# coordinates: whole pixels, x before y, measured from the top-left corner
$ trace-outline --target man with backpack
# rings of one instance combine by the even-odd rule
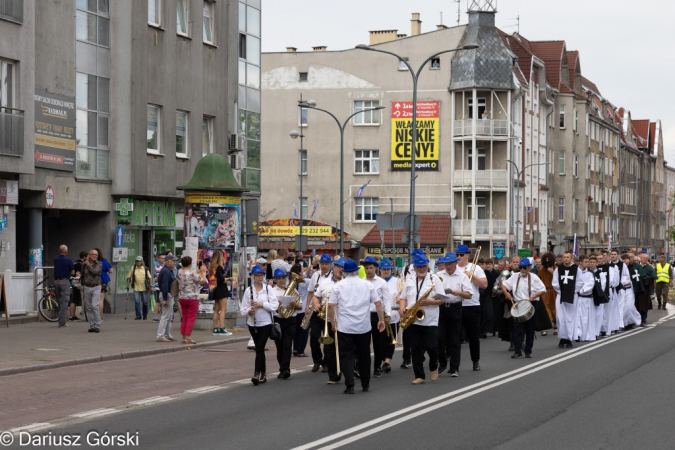
[[[131,269],[127,277],[127,291],[132,281],[135,300],[135,306],[136,316],[135,320],[147,320],[149,296],[151,288],[152,279],[149,268],[144,265],[143,256],[137,256],[135,260],[135,264]],[[142,312],[141,309],[141,301],[142,303]]]

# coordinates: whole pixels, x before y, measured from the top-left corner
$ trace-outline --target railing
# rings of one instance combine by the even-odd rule
[[[478,170],[476,174],[476,187],[499,188],[508,188],[508,175],[506,170]],[[468,170],[460,170],[453,173],[453,187],[467,187],[472,185],[472,171]]]
[[[508,120],[479,119],[476,122],[476,135],[489,136],[507,136],[508,132]],[[473,119],[469,119],[465,120],[454,120],[454,136],[469,136],[473,134]]]
[[[22,156],[24,152],[24,111],[12,108],[4,107],[0,107],[0,154],[6,154],[18,156]]]
[[[19,23],[23,23],[23,8],[24,0],[0,0],[0,18],[14,22]]]
[[[496,235],[507,235],[507,220],[493,220],[481,219],[479,220],[475,220],[476,224],[476,235],[488,237]],[[471,236],[471,224],[474,220],[452,220],[452,233],[456,236]]]

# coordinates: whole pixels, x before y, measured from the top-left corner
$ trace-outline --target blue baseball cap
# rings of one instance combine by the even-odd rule
[[[378,263],[377,259],[371,256],[369,256],[364,259],[362,264],[364,265],[367,264],[372,264],[376,266],[377,267],[379,267],[379,263]]]
[[[528,258],[524,258],[520,260],[519,267],[528,267],[532,265],[532,263],[530,259]]]
[[[264,274],[266,273],[264,269],[258,265],[255,265],[252,269],[250,273],[251,276],[255,274]]]
[[[457,258],[455,253],[453,252],[447,252],[444,258],[445,259],[445,263],[450,263],[457,262]]]
[[[278,268],[280,269],[276,269],[273,273],[273,277],[275,278],[280,277],[286,277],[287,275],[286,271],[284,269]]]
[[[359,269],[359,267],[355,261],[351,260],[347,260],[344,265],[343,271],[347,273],[353,272],[357,272]]]
[[[419,255],[414,258],[413,263],[414,266],[426,266],[429,264],[429,260],[423,255]]]
[[[382,269],[393,269],[394,267],[392,263],[387,259],[383,259],[379,265],[379,268]]]
[[[456,253],[470,253],[470,250],[468,246],[463,244],[459,244],[455,252]]]
[[[349,261],[347,258],[341,257],[333,264],[335,265],[344,268],[347,261]]]
[[[319,261],[321,264],[321,262],[326,263],[332,263],[332,259],[330,255],[328,254],[322,254]]]

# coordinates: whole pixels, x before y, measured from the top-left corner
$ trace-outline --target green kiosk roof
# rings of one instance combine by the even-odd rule
[[[187,185],[177,187],[178,190],[193,190],[214,191],[236,193],[248,192],[235,179],[230,165],[226,157],[222,155],[213,153],[203,157],[198,163],[196,167],[192,178]]]

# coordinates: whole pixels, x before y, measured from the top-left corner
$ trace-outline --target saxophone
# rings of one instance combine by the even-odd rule
[[[299,284],[305,282],[304,278],[300,275],[294,273],[290,273],[291,281],[284,293],[284,296],[293,296],[296,303],[301,303],[302,301],[299,294],[295,288]],[[277,312],[281,318],[286,319],[290,318],[294,313],[296,311],[294,307],[289,304],[288,306],[279,305]]]
[[[434,281],[433,276],[430,275],[430,277],[432,284],[430,288],[423,294],[411,308],[406,309],[405,313],[401,316],[400,323],[400,328],[406,329],[416,321],[424,320],[425,316],[425,312],[422,306],[420,306],[420,302],[428,298],[428,297],[434,289],[435,285]]]

